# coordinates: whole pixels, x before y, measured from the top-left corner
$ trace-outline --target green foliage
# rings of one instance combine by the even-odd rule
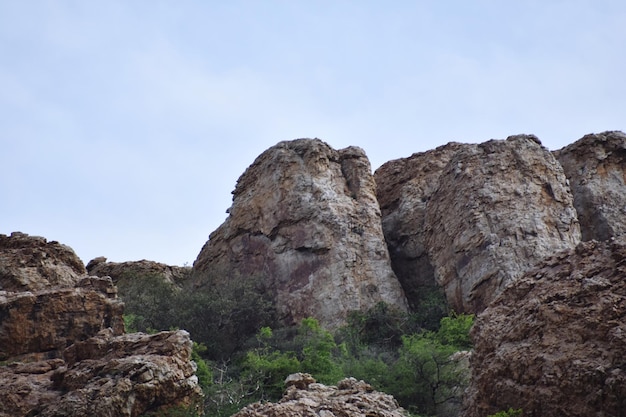
[[[470,349],[472,345],[469,333],[474,321],[474,315],[470,314],[457,314],[453,312],[448,317],[441,318],[440,327],[437,332],[437,340],[443,344],[453,346],[459,350],[466,350]]]
[[[197,365],[196,376],[198,377],[198,381],[202,389],[205,390],[212,384],[213,377],[209,366],[206,361],[202,358],[202,354],[206,353],[207,348],[204,344],[193,342],[192,359]]]
[[[510,408],[506,411],[501,411],[497,413],[487,416],[490,417],[522,417],[523,413],[522,409],[516,409]]]

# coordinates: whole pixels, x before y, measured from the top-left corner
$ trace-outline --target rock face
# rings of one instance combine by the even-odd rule
[[[202,289],[232,281],[249,280],[262,283],[274,302],[282,323],[292,324],[307,316],[315,316],[326,328],[335,328],[343,323],[348,311],[366,309],[381,301],[406,309],[406,301],[400,285],[392,270],[380,223],[381,219],[368,159],[360,148],[352,147],[336,151],[320,140],[300,139],[280,143],[261,154],[238,180],[229,217],[210,237],[194,264],[195,284]],[[212,271],[218,271],[219,278],[207,279]]]
[[[617,241],[603,242],[590,241],[551,257],[506,288],[479,317],[472,331],[472,336],[475,346],[471,361],[473,373],[468,394],[465,417],[482,417],[510,407],[523,409],[525,416],[577,416],[581,417],[625,415],[626,409],[626,279],[626,243]]]
[[[55,286],[74,286],[86,272],[83,263],[76,255],[72,249],[55,241],[49,242],[44,238],[31,236],[17,231],[8,236],[0,234],[0,290],[17,292],[37,290]]]
[[[191,342],[186,332],[165,332],[152,336],[140,334],[125,335],[122,317],[123,307],[111,279],[86,275],[84,266],[69,247],[20,233],[14,233],[9,237],[0,234],[0,361],[0,416],[84,416],[103,415],[105,409],[108,416],[136,416],[168,406],[194,404],[201,396],[191,359]]]
[[[578,141],[556,152],[555,155],[563,167],[570,184],[574,199],[574,205],[578,213],[583,240],[606,240],[626,233],[626,136],[623,132],[614,131],[587,135]]]
[[[436,282],[434,269],[429,256],[426,241],[426,207],[431,197],[438,189],[440,175],[452,156],[467,145],[456,143],[450,143],[434,150],[422,153],[417,153],[407,158],[390,161],[381,166],[374,174],[377,187],[377,197],[381,208],[383,231],[389,250],[393,268],[404,289],[411,307],[417,310],[419,303],[440,285]]]
[[[180,286],[189,276],[191,272],[191,267],[186,267],[172,266],[157,262],[145,260],[116,263],[117,262],[107,262],[106,257],[99,257],[90,261],[86,267],[88,274],[103,277],[107,276],[111,277],[114,283],[126,278],[131,279],[138,277],[149,275],[154,275],[159,276],[169,283]]]
[[[412,294],[422,285],[432,282],[431,273],[444,290],[450,306],[458,312],[479,312],[512,280],[542,259],[558,251],[575,246],[580,240],[580,231],[575,210],[562,168],[549,151],[542,147],[535,136],[519,135],[502,140],[493,140],[477,145],[450,144],[427,153],[414,155],[407,160],[389,162],[377,171],[376,178],[380,180],[379,194],[383,207],[385,231],[396,263],[394,268]]]
[[[319,384],[308,374],[294,374],[287,377],[288,388],[283,398],[277,403],[255,403],[248,406],[232,417],[318,417],[351,416],[402,417],[408,417],[407,413],[400,407],[392,396],[374,391],[369,384],[350,377],[339,382],[336,387]]]

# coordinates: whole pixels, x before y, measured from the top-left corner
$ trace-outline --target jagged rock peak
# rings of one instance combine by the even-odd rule
[[[37,290],[57,286],[73,286],[87,273],[84,264],[71,248],[56,241],[47,241],[44,237],[34,236],[19,232],[14,232],[9,236],[0,233],[0,290],[9,291],[22,291]]]
[[[589,241],[548,258],[507,287],[477,319],[472,331],[474,352],[471,358],[472,378],[467,393],[465,417],[481,417],[511,408],[523,408],[524,415],[549,417],[566,416],[615,416],[623,414],[626,396],[626,370],[624,366],[624,353],[626,349],[626,243],[615,240],[610,242]]]
[[[479,144],[464,144],[452,143],[422,154],[415,154],[403,161],[391,161],[377,170],[378,192],[383,214],[383,225],[394,263],[394,268],[412,301],[422,288],[436,282],[442,287],[452,308],[460,312],[477,312],[482,310],[503,287],[545,256],[576,245],[580,240],[580,231],[570,192],[561,166],[534,135],[513,135],[504,140],[492,140]]]
[[[622,235],[626,232],[626,134],[619,131],[609,131],[597,134],[589,134],[574,143],[554,152],[556,157],[563,167],[570,184],[574,199],[574,205],[578,213],[583,240],[605,240]]]
[[[392,396],[375,391],[368,383],[351,378],[347,378],[338,382],[337,386],[328,386],[318,383],[308,374],[299,373],[288,376],[286,381],[287,387],[286,393],[278,403],[256,403],[249,405],[232,417],[271,417],[318,416],[323,417],[344,416],[408,417],[408,413],[400,407]]]
[[[283,322],[292,324],[307,316],[315,316],[324,326],[332,328],[342,324],[349,310],[366,309],[383,300],[402,309],[407,308],[404,294],[391,268],[388,253],[382,233],[380,211],[375,195],[375,186],[369,161],[362,149],[354,147],[335,150],[319,139],[298,139],[279,143],[262,153],[240,178],[235,189],[229,217],[210,237],[194,263],[194,277],[205,275],[212,271],[223,271],[222,283],[234,280],[252,280],[263,283],[271,297]],[[210,288],[209,282],[195,279],[199,287]],[[221,285],[217,280],[210,285]]]

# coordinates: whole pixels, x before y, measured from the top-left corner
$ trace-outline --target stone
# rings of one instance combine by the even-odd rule
[[[426,244],[426,207],[431,197],[438,188],[440,175],[452,156],[467,145],[453,142],[426,152],[414,154],[410,157],[390,161],[382,165],[374,174],[377,190],[377,198],[381,207],[383,232],[389,249],[393,269],[401,283],[412,309],[417,310],[421,302],[434,290],[438,289],[439,285],[436,281],[434,268],[431,262]]]
[[[626,134],[618,131],[609,131],[597,134],[590,134],[554,153],[561,164],[568,179],[574,199],[574,205],[578,213],[583,240],[605,240],[623,235],[626,231]]]
[[[625,365],[626,336],[626,243],[615,240],[607,242],[589,241],[548,258],[508,286],[477,319],[471,333],[474,344],[474,351],[471,358],[472,376],[466,402],[465,417],[481,417],[512,408],[523,408],[524,415],[549,417],[556,416],[598,417],[623,415],[626,405],[626,369]]]
[[[299,374],[287,378],[288,381],[306,379],[308,383],[304,384],[290,384],[283,398],[277,403],[258,402],[247,406],[232,417],[318,417],[351,416],[402,417],[408,417],[408,413],[400,407],[392,396],[375,391],[371,386],[363,381],[358,381],[354,378],[347,378],[338,382],[337,386],[330,386],[308,381],[311,377],[307,374]]]
[[[38,237],[34,237],[14,232],[10,237],[0,235],[0,352],[0,416],[88,416],[99,415],[136,417],[149,411],[158,411],[174,405],[201,409],[202,393],[195,375],[195,365],[191,359],[191,341],[186,331],[166,332],[151,336],[140,334],[124,335],[123,304],[117,297],[117,290],[110,277],[87,276],[84,266],[69,247]]]
[[[429,257],[434,269],[437,282],[443,287],[449,304],[456,312],[475,313],[482,311],[503,288],[545,257],[565,249],[574,247],[581,239],[579,226],[570,191],[562,168],[551,153],[540,145],[536,137],[528,135],[516,135],[503,140],[491,140],[481,144],[463,146],[451,157],[439,176],[437,189],[429,198],[425,212],[425,234]]]
[[[72,249],[55,241],[48,242],[45,238],[34,236],[19,232],[14,232],[9,236],[0,234],[0,290],[15,292],[38,290],[54,286],[72,286],[80,280],[86,273],[84,265]]]
[[[383,237],[380,211],[375,194],[375,186],[369,162],[363,150],[354,146],[336,151],[319,139],[298,139],[277,144],[260,155],[238,180],[228,218],[210,237],[193,264],[193,282],[197,290],[210,292],[229,283],[247,281],[261,286],[275,307],[281,322],[288,325],[297,323],[304,317],[316,317],[324,328],[333,329],[345,323],[348,312],[355,310],[366,310],[380,302],[385,302],[403,310],[407,308],[405,296],[390,264],[389,254]]]
[[[107,257],[96,257],[87,264],[86,268],[89,274],[103,277],[110,276],[116,285],[120,280],[129,279],[139,279],[146,276],[159,276],[167,282],[180,287],[188,278],[191,272],[191,267],[172,266],[154,261],[145,260],[122,262],[107,262]]]

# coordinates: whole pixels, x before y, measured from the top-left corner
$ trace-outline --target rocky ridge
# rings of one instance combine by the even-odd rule
[[[347,378],[338,382],[337,386],[328,386],[318,383],[308,374],[298,374],[289,375],[286,380],[287,389],[282,399],[277,403],[256,403],[249,405],[232,417],[331,417],[336,416],[407,417],[408,415],[397,403],[392,396],[375,391],[368,383],[351,378]]]
[[[88,276],[82,263],[70,248],[40,237],[32,237],[22,233],[14,233],[10,236],[0,235],[0,362],[0,416],[84,416],[103,415],[104,409],[109,416],[135,416],[175,405],[190,406],[198,402],[202,394],[195,375],[195,366],[191,360],[191,342],[187,331],[163,332],[155,335],[133,334],[125,335],[122,317],[123,307],[111,278]]]
[[[167,282],[181,287],[191,273],[191,267],[172,266],[157,262],[146,260],[123,262],[107,262],[107,257],[99,257],[91,260],[86,266],[87,274],[98,276],[109,276],[116,284],[123,279],[136,279],[143,276],[150,275],[159,276]]]

